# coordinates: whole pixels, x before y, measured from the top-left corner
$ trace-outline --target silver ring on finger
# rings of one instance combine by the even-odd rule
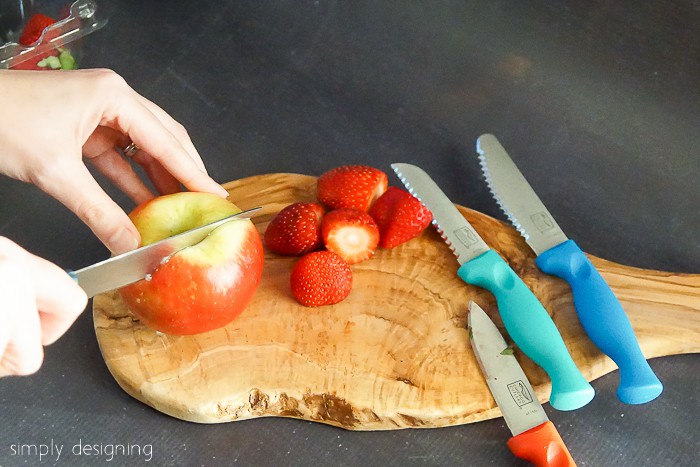
[[[132,141],[128,145],[121,149],[121,151],[124,155],[125,156],[130,158],[134,156],[135,154],[139,149],[137,145]]]

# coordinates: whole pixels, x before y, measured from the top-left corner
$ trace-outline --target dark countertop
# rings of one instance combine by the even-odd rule
[[[364,163],[387,169],[396,160],[424,166],[455,202],[503,219],[481,178],[475,152],[475,139],[484,132],[496,133],[567,234],[589,253],[627,265],[675,272],[700,273],[700,119],[700,6],[697,1],[378,2],[292,1],[147,2],[99,1],[110,16],[109,25],[86,39],[84,66],[112,68],[186,126],[214,178],[221,182],[268,172],[295,172],[317,175],[339,164]],[[13,444],[53,444],[66,446],[56,465],[96,465],[111,460],[105,447],[101,455],[75,455],[65,452],[75,445],[151,444],[152,454],[115,455],[108,465],[135,465],[149,460],[155,465],[526,465],[512,457],[505,444],[509,434],[502,419],[446,428],[381,432],[353,432],[301,420],[268,418],[216,425],[200,425],[172,419],[130,398],[116,385],[101,358],[89,310],[60,341],[46,350],[46,363],[36,376],[0,379],[0,465],[39,465],[37,456],[13,456]],[[592,403],[576,412],[558,412],[544,405],[580,465],[695,466],[699,416],[697,354],[653,359],[650,363],[666,387],[660,398],[644,406],[625,406],[616,399],[617,371],[593,382],[598,394]],[[66,268],[78,268],[105,258],[108,252],[68,210],[33,187],[4,178],[0,182],[0,234]],[[134,206],[111,186],[105,187],[127,211]],[[55,453],[42,459],[48,466],[55,462]]]

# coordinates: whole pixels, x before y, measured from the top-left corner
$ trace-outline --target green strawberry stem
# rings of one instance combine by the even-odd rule
[[[58,57],[61,65],[61,69],[68,70],[72,70],[77,69],[77,65],[75,60],[69,50],[65,49],[60,52],[59,57]]]
[[[74,58],[68,49],[60,49],[60,48],[56,50],[59,52],[59,56],[50,56],[45,58],[38,62],[37,66],[44,68],[58,69],[67,70],[72,70],[77,69],[77,65]]]

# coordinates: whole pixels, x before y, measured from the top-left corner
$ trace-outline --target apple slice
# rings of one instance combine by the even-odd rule
[[[145,325],[167,334],[186,335],[201,333],[225,326],[239,316],[251,300],[260,282],[263,264],[263,245],[257,230],[249,219],[230,221],[212,231],[204,240],[175,254],[166,262],[158,267],[151,277],[120,289],[120,293],[128,307]],[[138,207],[129,215],[142,236],[142,245],[146,245],[199,226],[207,224],[241,211],[233,203],[212,194],[191,192],[183,192],[154,198]]]

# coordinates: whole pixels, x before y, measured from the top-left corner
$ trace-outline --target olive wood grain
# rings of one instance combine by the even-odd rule
[[[161,412],[185,420],[203,423],[219,423],[265,416],[292,417],[321,422],[353,430],[381,430],[414,427],[436,427],[467,423],[500,416],[471,350],[466,327],[468,302],[475,299],[505,333],[491,294],[462,282],[456,275],[458,263],[432,227],[421,236],[392,250],[379,250],[372,259],[353,266],[354,284],[348,299],[334,306],[307,308],[296,303],[289,290],[289,275],[296,258],[282,257],[266,251],[263,279],[253,301],[238,319],[224,328],[196,336],[178,337],[154,332],[137,322],[115,292],[95,297],[93,311],[96,335],[106,364],[120,386],[130,395]],[[646,358],[697,352],[700,348],[700,275],[678,274],[632,268],[590,256],[619,299],[627,312]],[[595,348],[578,322],[567,283],[541,273],[534,264],[534,257],[518,233],[508,225],[472,210],[458,207],[487,243],[504,257],[531,288],[551,314],[578,366],[589,381],[617,369],[614,363]],[[293,174],[267,174],[227,183],[230,199],[243,209],[263,205],[262,213],[253,220],[262,234],[276,212],[294,201],[315,201],[315,177]],[[546,374],[520,352],[515,352],[541,401],[546,401],[551,388]]]

